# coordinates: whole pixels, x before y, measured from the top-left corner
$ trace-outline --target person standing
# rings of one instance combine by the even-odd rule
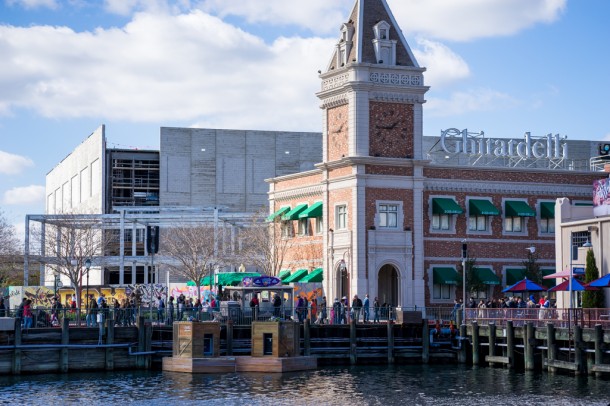
[[[302,296],[299,296],[297,303],[296,310],[299,323],[301,323],[304,321],[304,317],[306,313],[306,312],[305,308],[304,310],[305,304],[304,300]]]
[[[356,324],[359,320],[360,313],[363,305],[362,300],[356,295],[354,295],[352,302],[352,307],[353,319],[355,320]]]
[[[273,310],[274,317],[278,317],[279,318],[281,314],[281,306],[282,302],[280,297],[277,292],[276,294],[275,292],[273,299],[273,304],[274,312]]]
[[[257,298],[257,293],[253,293],[253,296],[249,303],[250,305],[251,310],[252,314],[252,319],[253,321],[257,320],[257,316],[259,305],[258,296]]]
[[[168,301],[167,312],[167,325],[171,326],[173,324],[174,318],[174,297],[170,296]]]
[[[31,300],[27,299],[24,303],[23,309],[24,325],[24,329],[28,330],[27,329],[32,327],[33,321],[33,315],[31,309]]]
[[[327,310],[328,312],[327,305],[328,307],[327,303],[326,296],[323,296],[322,301],[320,305],[320,324],[326,324],[327,316]]]
[[[0,317],[5,317],[6,313],[6,309],[4,301],[4,297],[2,296],[0,296]]]
[[[341,323],[342,313],[342,304],[339,300],[338,298],[335,298],[332,309],[333,311],[333,324],[339,324]]]
[[[368,323],[369,321],[370,303],[369,298],[369,294],[366,294],[363,303],[363,321],[364,323]]]
[[[318,308],[317,296],[315,292],[314,292],[311,300],[310,309],[310,319],[313,324],[315,322],[317,318]]]
[[[157,319],[159,325],[163,322],[164,318],[165,304],[163,299],[160,295],[158,296],[157,297]]]
[[[380,304],[378,298],[379,297],[375,297],[373,305],[374,317],[373,323],[379,323],[380,321]]]

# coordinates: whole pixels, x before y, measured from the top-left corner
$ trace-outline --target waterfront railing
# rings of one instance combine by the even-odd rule
[[[358,323],[385,323],[396,320],[397,310],[420,311],[423,319],[431,323],[439,322],[443,324],[477,321],[478,325],[488,325],[505,326],[508,320],[512,321],[514,326],[521,326],[528,322],[540,328],[551,322],[558,328],[578,325],[584,328],[592,328],[599,323],[605,328],[610,328],[610,309],[606,308],[589,309],[577,308],[570,309],[564,308],[466,308],[462,319],[458,320],[458,312],[451,308],[446,307],[404,308],[386,307],[375,309],[371,307],[366,318],[364,309],[355,309],[345,307],[337,312],[333,308],[301,309],[290,307],[282,307],[262,311],[258,308],[224,307],[217,309],[200,309],[193,307],[186,307],[182,310],[174,309],[173,313],[167,309],[141,306],[126,308],[100,308],[91,310],[66,308],[55,310],[51,308],[39,307],[32,310],[32,317],[28,324],[30,328],[60,326],[63,319],[68,319],[71,326],[97,327],[99,321],[111,318],[116,326],[133,326],[140,315],[155,326],[172,325],[174,321],[215,321],[224,324],[230,322],[234,325],[249,325],[254,321],[264,321],[286,319],[302,322],[307,319],[312,324],[349,324],[353,319]],[[26,321],[19,309],[10,309],[0,313],[0,317],[21,317],[24,329]]]

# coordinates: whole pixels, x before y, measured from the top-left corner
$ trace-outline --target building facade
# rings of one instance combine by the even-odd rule
[[[482,298],[500,294],[502,288],[519,276],[529,247],[535,246],[539,264],[548,274],[555,270],[555,199],[566,196],[576,204],[591,204],[591,186],[593,181],[606,175],[591,170],[589,159],[595,152],[596,144],[589,142],[570,142],[558,135],[533,136],[527,133],[520,139],[494,139],[464,130],[448,129],[438,137],[422,137],[424,95],[429,88],[424,84],[424,68],[419,66],[385,0],[358,0],[342,29],[328,67],[321,75],[320,99],[323,118],[323,160],[314,170],[270,179],[270,220],[277,221],[285,238],[293,239],[295,249],[287,253],[286,265],[293,270],[309,267],[313,260],[298,253],[305,251],[319,252],[324,271],[324,290],[329,298],[367,294],[393,306],[407,307],[450,304],[460,296],[462,249],[466,243],[468,259],[476,261],[475,274],[485,288],[469,294]],[[574,145],[576,153],[571,158],[569,145]],[[315,216],[308,209],[316,205]]]

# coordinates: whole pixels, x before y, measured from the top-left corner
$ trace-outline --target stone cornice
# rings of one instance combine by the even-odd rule
[[[344,157],[338,160],[320,163],[314,165],[316,168],[328,170],[329,169],[335,169],[355,165],[371,165],[378,166],[401,167],[405,167],[426,166],[431,162],[428,160],[406,159],[400,158],[389,158],[365,156],[351,156],[349,157]]]
[[[347,94],[342,93],[335,96],[329,97],[324,99],[320,106],[321,109],[326,109],[336,107],[343,105],[348,104],[349,100]]]
[[[297,187],[273,193],[272,198],[276,201],[290,200],[299,199],[305,199],[311,197],[318,197],[322,195],[323,191],[323,185],[314,185],[316,186],[302,187]]]
[[[591,186],[583,185],[584,186],[565,185],[559,186],[551,184],[547,185],[536,183],[504,182],[461,181],[445,179],[433,180],[426,178],[424,181],[424,187],[426,191],[444,192],[485,193],[502,193],[513,194],[536,195],[554,195],[559,197],[568,195],[575,196],[591,196]]]
[[[302,172],[299,172],[292,174],[280,176],[272,178],[265,179],[265,182],[270,183],[274,183],[282,181],[291,180],[292,180],[309,176],[317,175],[321,175],[322,171],[319,169],[315,169],[313,170],[306,171]],[[317,165],[315,166],[319,165],[321,164],[315,164]]]

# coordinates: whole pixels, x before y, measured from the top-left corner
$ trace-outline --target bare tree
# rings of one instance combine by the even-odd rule
[[[201,298],[200,288],[202,284],[202,279],[212,273],[212,269],[222,261],[218,257],[214,226],[205,224],[185,224],[162,230],[161,253],[170,258],[165,265],[177,274],[194,281],[197,287],[197,296],[200,302]]]
[[[90,266],[103,268],[105,264],[104,255],[109,249],[112,241],[109,234],[104,228],[102,222],[91,215],[69,214],[65,214],[52,217],[44,223],[44,227],[33,232],[33,239],[41,243],[44,247],[45,252],[39,259],[56,274],[66,276],[76,291],[77,307],[81,308],[81,299],[84,279],[88,279],[88,275],[87,260],[91,261]]]
[[[273,276],[277,276],[283,267],[289,251],[293,247],[292,229],[288,223],[280,221],[278,216],[275,221],[262,223],[260,221],[260,215],[253,216],[251,224],[240,232],[240,237],[242,244],[240,255],[245,263],[253,265],[260,269],[266,275]]]
[[[19,264],[19,260],[23,258],[20,254],[20,244],[16,236],[15,228],[9,223],[0,209],[0,286],[19,285],[21,278],[20,274],[23,269],[23,264]]]

